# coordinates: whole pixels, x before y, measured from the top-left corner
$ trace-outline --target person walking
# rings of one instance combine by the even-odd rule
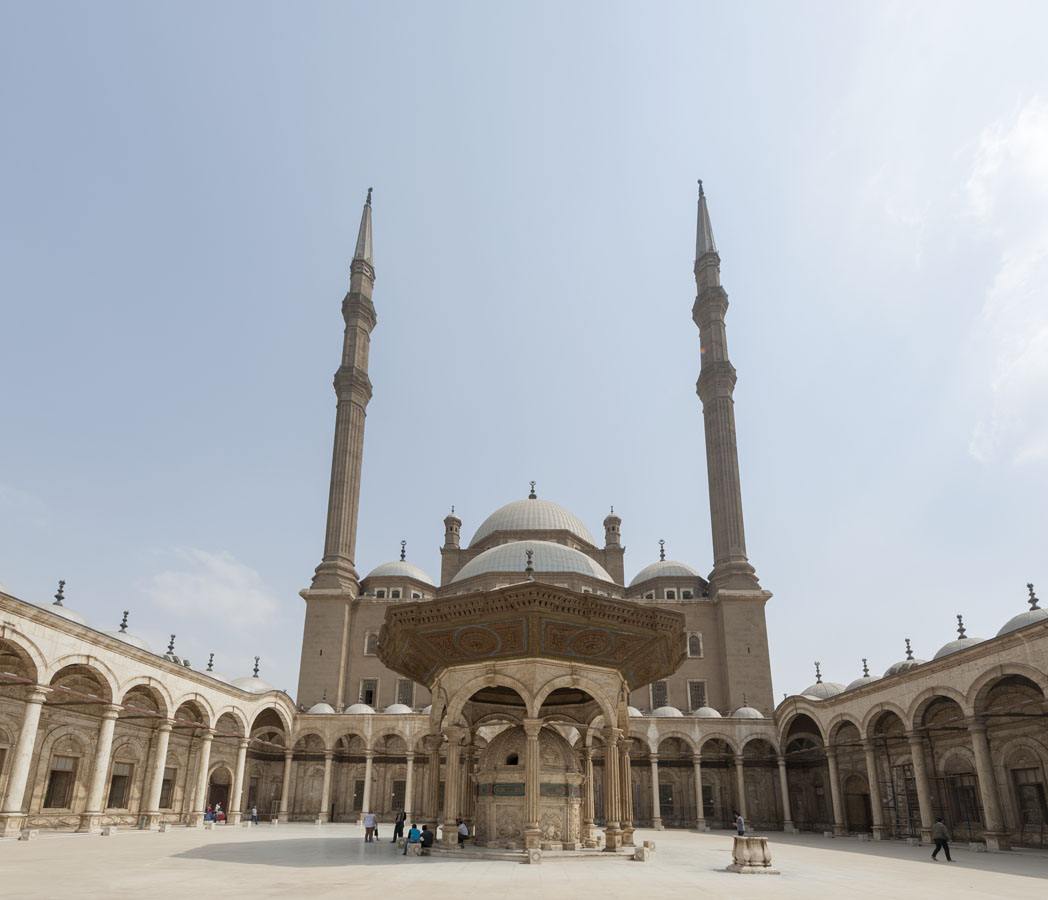
[[[392,842],[395,843],[399,838],[403,837],[404,828],[406,820],[406,814],[404,810],[402,810],[397,813],[394,824],[394,829]]]
[[[251,822],[255,825],[259,825],[259,819],[257,807],[253,805],[251,809]]]
[[[363,818],[363,823],[365,830],[365,842],[369,843],[373,842],[373,838],[377,827],[377,818],[373,812],[366,812]]]
[[[405,840],[404,855],[406,856],[408,852],[408,846],[412,844],[417,844],[421,842],[422,832],[418,829],[416,824],[412,823],[407,835],[406,842]]]
[[[458,844],[459,848],[463,847],[465,842],[470,836],[468,825],[460,818],[457,821]]]
[[[745,822],[743,816],[737,812],[735,819],[735,824],[738,836],[745,836]]]
[[[932,860],[937,860],[938,853],[943,849],[947,861],[952,862],[949,844],[950,836],[942,817],[937,817],[932,829],[931,835],[935,845],[935,848],[931,856]]]

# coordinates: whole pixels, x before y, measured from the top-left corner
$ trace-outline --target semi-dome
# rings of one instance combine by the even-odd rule
[[[732,716],[735,718],[760,719],[764,718],[763,714],[758,710],[749,706],[744,706],[735,710]]]
[[[529,498],[511,502],[503,506],[487,517],[474,534],[470,543],[471,547],[497,532],[550,531],[567,531],[577,538],[595,547],[596,542],[586,526],[577,516],[553,501]]]
[[[652,711],[651,715],[654,717],[682,717],[683,713],[677,708],[670,706],[662,706]]]
[[[963,650],[978,643],[982,642],[982,638],[967,637],[965,630],[962,615],[957,615],[958,627],[958,638],[951,641],[946,644],[936,652],[933,659],[938,659],[959,651]]]
[[[924,664],[925,660],[916,659],[913,655],[909,639],[905,639],[906,651],[906,658],[888,667],[884,674],[886,677],[912,670]]]
[[[374,714],[375,710],[369,705],[362,703],[355,703],[348,707],[345,711],[348,714]]]
[[[1028,589],[1030,609],[1013,617],[998,631],[997,636],[1001,636],[1035,623],[1048,619],[1048,609],[1039,608],[1039,601],[1034,592],[1033,584],[1027,584]]]
[[[694,578],[701,577],[697,571],[687,564],[672,560],[661,560],[644,567],[630,582],[630,587],[637,585],[651,579],[667,577],[677,577]]]
[[[407,705],[399,703],[395,703],[383,709],[385,714],[409,714],[414,711]]]
[[[643,717],[643,713],[638,709],[632,706],[628,706],[627,711],[629,717]]]
[[[329,704],[325,702],[318,702],[312,706],[307,710],[307,714],[334,714],[335,712],[334,708]]]
[[[692,713],[692,716],[703,718],[722,718],[721,714],[714,708],[707,706],[697,707]]]
[[[263,693],[274,690],[275,688],[256,674],[237,678],[232,681],[233,686],[245,691],[252,693]]]
[[[435,586],[433,579],[421,568],[405,560],[396,560],[381,564],[368,573],[364,580],[381,577],[397,577],[413,579],[431,586]]]
[[[523,581],[526,562],[526,550],[533,550],[532,565],[536,573],[570,573],[582,575],[614,584],[614,580],[601,565],[582,552],[566,546],[548,541],[515,541],[489,548],[471,560],[452,578],[452,582],[459,582],[475,576],[492,573],[516,573]]]

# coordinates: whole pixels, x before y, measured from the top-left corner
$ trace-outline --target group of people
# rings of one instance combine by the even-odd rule
[[[420,828],[413,821],[405,837],[404,831],[407,820],[406,812],[402,810],[397,813],[394,821],[392,843],[396,844],[399,840],[404,839],[404,855],[407,855],[409,845],[419,844],[424,851],[432,847],[436,839],[436,832],[424,824]],[[363,818],[363,824],[365,831],[365,843],[373,843],[378,836],[378,824],[376,815],[372,812],[367,812]],[[459,817],[456,821],[458,843],[461,848],[470,837],[469,826]]]
[[[204,822],[213,822],[221,824],[226,822],[226,815],[222,808],[220,802],[213,805],[209,804],[206,808],[204,815]]]

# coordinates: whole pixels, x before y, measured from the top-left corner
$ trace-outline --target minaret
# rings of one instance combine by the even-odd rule
[[[334,699],[337,709],[345,704],[349,630],[353,602],[359,591],[359,577],[355,565],[355,556],[366,409],[373,392],[368,373],[370,335],[378,321],[372,299],[375,277],[372,247],[372,191],[369,187],[361,218],[350,274],[349,289],[341,305],[345,326],[341,363],[333,378],[337,405],[323,561],[317,566],[310,588],[300,592],[307,604],[297,701],[308,708],[325,694]]]
[[[697,296],[691,314],[701,333],[701,368],[696,387],[703,409],[714,565],[710,578],[709,599],[718,610],[724,707],[730,712],[748,702],[769,716],[774,706],[764,607],[771,594],[761,588],[746,551],[733,396],[737,375],[729,357],[725,325],[728,297],[720,282],[720,259],[715,242],[705,193],[699,180],[695,265]]]

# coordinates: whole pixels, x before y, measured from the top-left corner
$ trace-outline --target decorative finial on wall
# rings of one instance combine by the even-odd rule
[[[528,576],[529,580],[533,580],[534,576],[533,557],[534,551],[530,548],[525,551],[526,559],[526,563],[525,572]]]
[[[815,663],[816,684],[822,684],[821,672],[820,668],[821,664],[818,660]]]
[[[869,671],[868,662],[867,658],[862,658],[863,668],[863,677],[868,679],[869,675]]]
[[[58,583],[58,588],[56,593],[54,596],[55,599],[53,605],[63,606],[65,580],[60,580]]]
[[[122,619],[119,626],[119,633],[127,633],[129,611],[123,611]]]
[[[400,545],[401,543],[400,558],[401,561],[405,561],[406,557],[406,540],[401,539]]]
[[[260,657],[255,655],[254,660],[253,677],[259,677],[259,663]]]
[[[455,506],[453,503],[451,506],[451,513],[450,513],[453,517],[455,514]]]
[[[213,663],[215,655],[213,651],[209,655],[206,671],[209,672],[213,672]]]
[[[367,192],[366,205],[368,206],[372,206],[372,196],[373,188],[369,187]]]
[[[1031,608],[1031,611],[1039,609],[1039,601],[1034,592],[1034,585],[1031,583],[1027,583],[1028,593],[1029,594],[1028,601]],[[64,585],[64,582],[59,583]]]
[[[536,486],[536,481],[532,480],[530,483],[530,492],[527,499],[537,499],[537,495],[535,490]]]
[[[662,538],[658,542],[660,547],[659,556],[660,561],[665,561],[665,542]]]
[[[956,618],[958,623],[957,630],[959,639],[965,639],[966,637],[965,628],[963,622],[963,618],[961,614],[957,614]]]
[[[171,633],[169,643],[167,649],[167,654],[173,654],[176,635]]]
[[[614,515],[614,506],[612,505],[611,504],[609,516],[610,515]]]
[[[906,660],[913,660],[914,658],[913,653],[911,647],[911,642],[909,638],[905,638],[906,654]]]

